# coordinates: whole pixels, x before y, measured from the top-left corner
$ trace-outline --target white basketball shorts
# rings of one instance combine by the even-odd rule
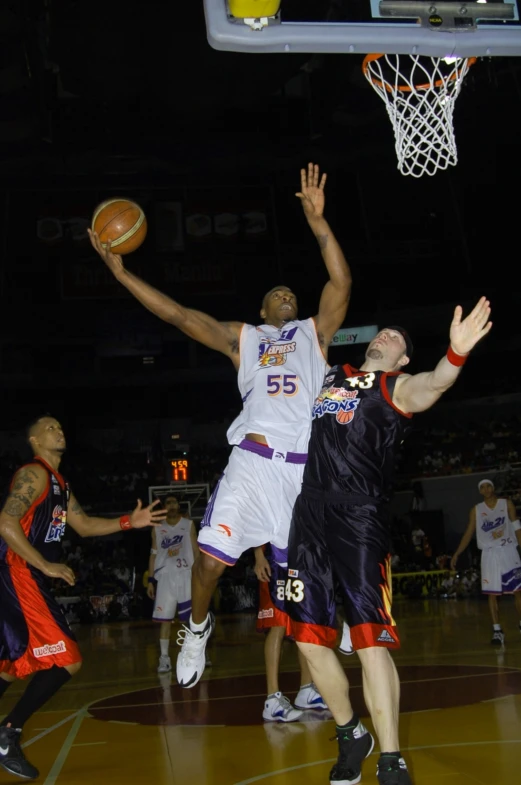
[[[521,561],[517,552],[516,543],[511,543],[482,550],[481,565],[482,591],[488,594],[506,594],[521,591]]]
[[[152,617],[154,621],[173,621],[177,611],[179,619],[184,622],[189,620],[191,609],[191,569],[164,568],[155,575],[157,582],[155,602]]]
[[[234,565],[244,551],[271,542],[275,561],[287,566],[287,550],[289,530],[294,503],[301,489],[306,454],[282,453],[255,443],[245,441],[233,448],[228,464],[208,503],[198,536],[198,544],[201,551],[230,566]]]

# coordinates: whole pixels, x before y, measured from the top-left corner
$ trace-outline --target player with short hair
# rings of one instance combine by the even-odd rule
[[[369,345],[361,369],[339,364],[327,371],[322,390],[313,407],[313,424],[302,488],[294,508],[289,537],[286,608],[291,619],[290,631],[307,659],[313,680],[336,721],[339,757],[329,776],[331,785],[348,785],[360,782],[362,761],[373,750],[374,740],[352,709],[346,675],[333,649],[337,640],[335,591],[339,585],[353,645],[362,664],[364,695],[381,747],[376,774],[380,785],[410,785],[411,781],[400,752],[398,726],[400,684],[389,650],[400,646],[391,606],[390,534],[386,509],[394,474],[395,457],[409,428],[413,413],[428,410],[456,381],[469,352],[491,329],[489,302],[483,297],[463,321],[461,306],[456,307],[451,326],[449,350],[433,371],[411,375],[402,372],[411,358],[412,344],[405,329],[395,326],[382,329]]]
[[[106,535],[133,528],[142,528],[159,523],[164,518],[164,510],[153,510],[158,501],[143,509],[140,499],[133,512],[118,519],[92,517],[85,514],[58,468],[67,444],[61,425],[53,416],[45,415],[36,419],[29,425],[27,436],[35,457],[16,472],[11,483],[9,493],[0,514],[0,698],[13,681],[35,674],[17,703],[0,724],[0,766],[10,773],[26,779],[36,778],[40,773],[25,757],[19,744],[24,723],[51,698],[81,667],[82,658],[74,636],[67,623],[64,612],[52,594],[48,579],[60,579],[73,586],[76,580],[71,567],[58,562],[62,554],[61,541],[68,523],[81,537]]]
[[[488,596],[488,603],[493,625],[492,645],[504,645],[505,637],[499,620],[498,596],[505,594],[513,594],[520,621],[519,628],[521,633],[521,560],[516,546],[521,545],[521,524],[517,516],[515,506],[511,500],[497,497],[493,480],[483,478],[478,484],[478,489],[484,500],[471,508],[467,528],[451,560],[451,569],[455,569],[459,557],[471,542],[472,538],[476,536],[478,547],[481,551],[481,574],[482,592]]]
[[[238,384],[244,408],[228,430],[228,441],[233,447],[228,463],[209,501],[198,537],[200,553],[192,571],[192,614],[177,661],[177,678],[181,686],[194,687],[204,671],[206,644],[215,623],[209,609],[211,597],[226,566],[233,566],[244,551],[270,542],[276,563],[286,567],[287,540],[293,503],[300,489],[310,430],[310,413],[327,365],[327,350],[333,336],[344,320],[350,298],[352,281],[349,266],[324,216],[326,175],[320,177],[318,165],[309,164],[308,169],[301,169],[301,190],[295,195],[300,199],[308,223],[318,242],[329,278],[322,290],[317,316],[299,321],[296,296],[288,286],[278,285],[264,295],[260,314],[263,324],[251,325],[240,322],[219,322],[206,314],[182,306],[126,270],[120,257],[102,246],[98,236],[90,232],[92,244],[114,275],[145,307],[192,338],[228,356],[238,373]]]
[[[173,494],[168,494],[164,500],[163,505],[166,510],[166,519],[156,528],[151,531],[151,547],[148,572],[149,576],[147,592],[148,596],[155,601],[152,619],[160,623],[159,641],[160,649],[158,672],[165,673],[171,671],[171,663],[169,649],[172,627],[176,614],[181,622],[188,622],[191,611],[191,572],[194,561],[198,554],[197,537],[193,521],[182,516],[178,498]]]

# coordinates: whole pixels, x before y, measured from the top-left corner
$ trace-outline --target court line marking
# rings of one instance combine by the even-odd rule
[[[337,757],[311,762],[273,771],[234,783],[234,785],[249,785],[269,778],[315,766],[336,762]],[[433,749],[456,748],[460,747],[490,745],[501,744],[521,744],[521,739],[512,739],[510,740],[503,740],[464,742],[435,745],[428,745],[402,748],[403,751],[413,751]],[[377,752],[372,752],[371,757],[378,754]]]
[[[68,715],[67,717],[44,730],[43,731],[22,744],[21,747],[24,748],[29,746],[47,735],[60,727],[70,721],[76,718],[80,712],[78,710],[72,714]]]
[[[85,707],[78,712],[73,724],[56,757],[49,773],[43,784],[44,785],[55,785],[56,781],[59,776],[68,756],[78,732],[87,714],[87,709]]]
[[[171,705],[184,704],[185,700],[181,699],[168,701],[160,700],[152,702],[103,706],[97,706],[96,703],[109,699],[103,698],[92,702],[90,705],[90,710],[99,711],[108,711],[116,709],[147,707],[159,705]],[[401,681],[401,685],[408,684],[418,684],[470,678],[485,678],[493,676],[497,677],[498,673],[495,671],[491,673],[483,673],[447,676],[430,679],[414,679]],[[256,693],[258,694],[238,695],[233,695],[210,697],[194,697],[191,702],[201,702],[231,700],[235,700],[238,698],[265,698],[265,693]],[[362,689],[362,685],[350,685],[349,690]],[[117,697],[130,694],[126,692],[111,697]],[[285,694],[291,694],[298,691],[286,690]],[[499,696],[490,700],[496,700],[504,696]],[[172,685],[173,688],[179,685]],[[137,692],[145,690],[137,690]]]
[[[84,742],[76,743],[72,744],[73,747],[84,746],[91,746],[98,745],[107,744],[107,741],[98,741],[94,742]]]

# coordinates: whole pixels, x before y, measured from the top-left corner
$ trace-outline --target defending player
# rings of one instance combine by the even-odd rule
[[[329,370],[313,410],[313,424],[302,490],[295,504],[290,531],[288,556],[287,609],[292,621],[290,630],[307,659],[314,682],[337,723],[338,760],[330,773],[330,785],[351,785],[360,781],[362,760],[371,752],[375,741],[352,710],[345,673],[333,649],[337,640],[335,592],[339,584],[353,644],[363,669],[364,698],[381,745],[376,775],[380,785],[410,785],[411,781],[399,747],[398,724],[400,685],[398,675],[388,649],[400,647],[391,608],[390,539],[386,510],[394,474],[395,456],[406,433],[413,413],[427,410],[454,384],[471,349],[491,329],[489,302],[483,297],[463,322],[461,306],[456,307],[450,330],[450,347],[432,372],[410,375],[400,372],[408,364],[413,347],[406,331],[399,327],[384,328],[370,343],[361,369],[338,365]]]
[[[493,627],[492,644],[502,646],[505,638],[499,619],[498,596],[505,594],[513,594],[519,618],[519,628],[521,633],[521,561],[516,547],[521,544],[521,524],[517,517],[513,502],[504,498],[497,498],[492,480],[484,479],[478,483],[478,490],[485,500],[471,508],[468,526],[451,560],[451,569],[455,569],[459,555],[463,552],[476,534],[478,548],[482,551],[481,560],[481,570],[482,592],[488,595],[488,601]]]

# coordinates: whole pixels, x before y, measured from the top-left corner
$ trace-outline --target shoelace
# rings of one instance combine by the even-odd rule
[[[177,644],[182,647],[181,654],[184,660],[192,660],[200,654],[201,645],[203,642],[203,636],[192,632],[185,624],[177,635]]]
[[[279,699],[280,704],[283,706],[285,713],[287,710],[287,712],[291,711],[292,707],[290,702],[288,698],[285,696],[281,696]]]

